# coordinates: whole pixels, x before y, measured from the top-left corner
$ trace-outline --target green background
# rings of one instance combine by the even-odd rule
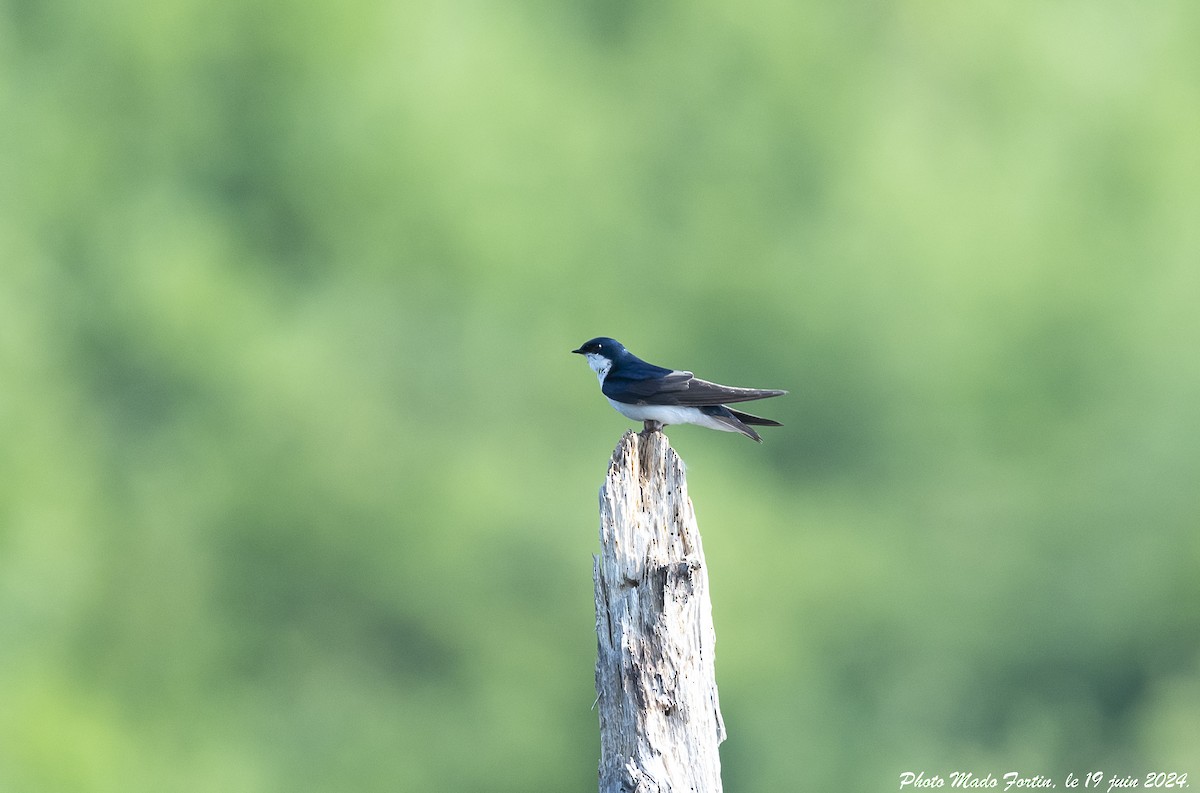
[[[687,426],[668,431],[686,463],[711,571],[720,694],[730,736],[721,753],[729,791],[896,790],[900,771],[1075,774],[1200,773],[1200,15],[1195,2],[749,3],[600,0],[568,2],[1,1],[0,20],[0,792],[175,791],[558,791],[594,789],[597,759],[591,554],[596,551],[597,488],[626,421],[604,403],[584,362],[567,352],[594,335],[614,335],[646,359],[728,383],[792,390],[760,411],[784,422],[763,444]]]

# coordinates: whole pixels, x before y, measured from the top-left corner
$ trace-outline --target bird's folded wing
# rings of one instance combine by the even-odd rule
[[[682,406],[702,406],[756,400],[782,395],[788,392],[781,390],[756,389],[727,386],[695,378],[691,372],[677,370],[660,377],[641,379],[609,375],[604,382],[603,391],[606,396],[622,402]]]
[[[605,378],[602,389],[605,395],[619,401],[632,402],[645,400],[650,404],[661,404],[651,399],[654,395],[664,393],[674,393],[682,389],[686,389],[693,376],[691,372],[659,369],[659,372],[635,375],[611,373]]]

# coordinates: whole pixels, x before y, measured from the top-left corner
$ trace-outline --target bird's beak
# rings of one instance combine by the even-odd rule
[[[572,353],[577,354],[584,354],[584,352],[582,348],[578,349],[576,349],[571,351]]]

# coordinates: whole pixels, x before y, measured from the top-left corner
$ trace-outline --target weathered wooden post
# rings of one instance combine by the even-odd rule
[[[596,674],[601,741],[599,793],[721,793],[719,746],[726,734],[720,710],[714,671],[714,633],[707,575],[698,527],[687,491],[684,466],[661,431],[638,434],[628,430],[615,449],[600,496],[600,553],[594,560],[594,574],[598,654]]]

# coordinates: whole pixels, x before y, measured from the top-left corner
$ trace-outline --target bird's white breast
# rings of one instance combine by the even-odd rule
[[[637,421],[657,421],[664,425],[692,424],[720,431],[737,431],[735,428],[717,421],[712,417],[702,412],[699,408],[686,406],[652,405],[641,405],[624,403],[608,398],[609,403],[612,407],[627,418]]]
[[[658,421],[664,424],[675,424],[694,423],[700,412],[696,407],[689,407],[658,405],[643,405],[623,403],[609,398],[608,401],[613,408],[626,417],[638,421]]]
[[[611,369],[613,362],[611,359],[597,353],[587,353],[585,357],[590,367],[597,374],[599,382],[603,385],[606,376]]]

